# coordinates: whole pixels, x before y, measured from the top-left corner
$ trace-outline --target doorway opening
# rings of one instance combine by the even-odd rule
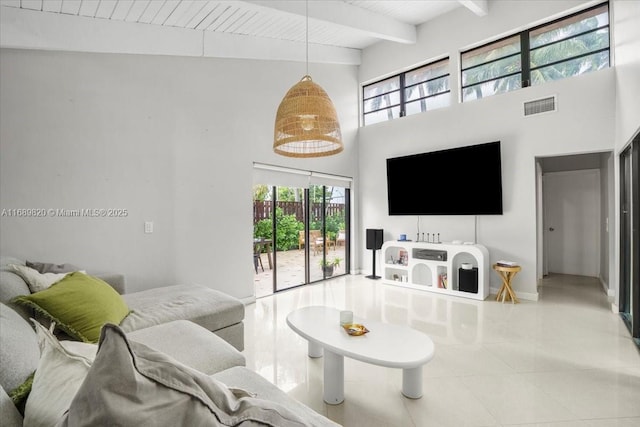
[[[602,289],[612,301],[615,294],[612,283],[611,276],[614,267],[613,256],[613,246],[615,238],[613,231],[614,217],[613,170],[613,152],[608,152],[590,153],[536,158],[537,190],[537,273],[539,282],[551,274],[574,276],[594,277],[600,282]]]

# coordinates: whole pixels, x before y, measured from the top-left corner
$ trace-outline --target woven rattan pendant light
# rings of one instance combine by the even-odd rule
[[[314,83],[308,73],[308,0],[306,4],[306,58],[307,74],[286,93],[278,108],[275,123],[273,148],[276,153],[284,156],[301,158],[329,156],[342,152],[343,146],[340,127],[335,109],[331,100],[327,94],[318,84]]]

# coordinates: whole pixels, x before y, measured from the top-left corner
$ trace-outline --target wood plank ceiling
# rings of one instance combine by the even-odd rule
[[[404,43],[415,43],[416,27],[442,14],[463,6],[479,16],[488,12],[487,0],[428,0],[418,1],[326,0],[322,1],[280,0],[211,1],[207,0],[0,0],[2,32],[0,36],[0,46],[8,47],[91,50],[89,39],[83,49],[75,39],[83,31],[91,39],[93,29],[103,37],[110,35],[130,40],[135,51],[146,48],[134,46],[139,41],[131,40],[145,32],[154,37],[180,37],[190,40],[201,39],[200,54],[212,56],[233,56],[232,49],[237,48],[239,57],[251,57],[251,49],[246,48],[252,41],[263,50],[270,45],[273,50],[290,49],[292,45],[304,43],[307,36],[306,17],[308,12],[308,40],[318,51],[318,62],[348,62],[359,56],[359,51],[382,40]],[[184,45],[184,55],[197,55],[199,50],[180,38],[167,54],[180,54],[180,46]],[[47,39],[47,31],[59,31],[63,28],[62,34],[53,34]],[[41,40],[34,40],[34,27],[40,35]],[[205,46],[208,39],[211,49]],[[231,43],[227,48],[221,43]],[[157,29],[166,30],[158,34]]]

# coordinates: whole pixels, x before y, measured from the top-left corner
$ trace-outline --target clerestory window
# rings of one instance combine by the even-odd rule
[[[609,4],[605,3],[581,12],[539,26],[482,46],[461,53],[461,71],[462,101],[464,102],[548,82],[610,67],[610,47]]]
[[[367,125],[445,107],[450,105],[450,86],[449,59],[446,58],[370,84],[363,87],[363,124]]]

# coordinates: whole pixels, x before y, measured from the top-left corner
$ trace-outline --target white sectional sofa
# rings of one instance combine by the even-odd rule
[[[7,265],[24,261],[3,257],[0,261],[0,416],[3,426],[42,425],[94,425],[139,423],[141,419],[156,425],[183,425],[194,422],[205,425],[337,426],[333,422],[292,398],[259,375],[245,367],[245,358],[239,350],[243,347],[242,324],[244,309],[242,303],[232,297],[207,288],[183,285],[121,295],[132,310],[120,324],[102,328],[99,344],[62,339],[66,334],[54,335],[34,319],[36,315],[22,304],[16,304],[16,298],[30,289],[21,277],[13,272]],[[119,275],[98,275],[119,291],[124,292],[124,278]],[[23,401],[27,406],[16,405],[27,383],[33,388]],[[119,366],[123,359],[132,361],[131,366]],[[96,394],[105,399],[121,399],[101,403]]]

